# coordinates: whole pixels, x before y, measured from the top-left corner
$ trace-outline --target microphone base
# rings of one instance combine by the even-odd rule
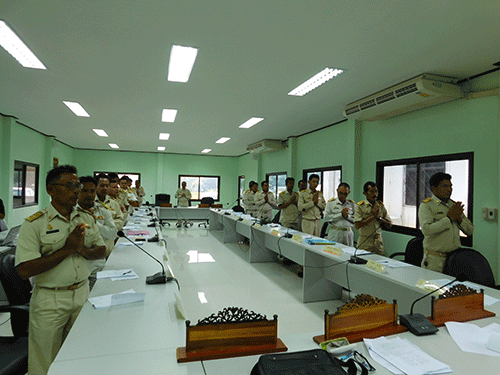
[[[166,284],[167,280],[166,277],[167,276],[162,273],[164,272],[159,272],[151,276],[147,276],[146,279],[146,284]]]
[[[400,325],[405,327],[412,333],[418,336],[433,334],[437,332],[438,330],[424,315],[420,314],[405,314],[399,316],[400,321]]]
[[[354,264],[366,264],[368,261],[362,258],[360,258],[356,256],[351,256],[349,263]]]
[[[152,237],[147,240],[147,242],[159,242],[159,240],[158,235],[157,237],[156,235]]]
[[[147,227],[154,227],[157,225],[154,223],[150,223],[152,224],[147,225]]]

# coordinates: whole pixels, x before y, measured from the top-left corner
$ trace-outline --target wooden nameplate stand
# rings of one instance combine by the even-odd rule
[[[274,320],[268,320],[263,316],[258,314],[258,320],[246,321],[212,322],[204,323],[216,315],[212,313],[212,316],[203,320],[195,326],[190,326],[190,321],[186,321],[186,347],[181,347],[177,348],[177,362],[181,363],[187,362],[263,354],[277,352],[283,352],[288,350],[284,343],[277,337],[277,315],[274,315]],[[219,316],[230,309],[239,313],[243,310],[241,309],[229,308],[219,313]],[[244,309],[244,316],[249,313]]]
[[[398,316],[397,311],[397,302],[393,299],[393,304],[375,305],[375,306],[359,308],[337,314],[329,314],[329,310],[325,310],[325,334],[313,337],[314,341],[318,344],[325,341],[341,337],[346,337],[350,343],[360,342],[365,338],[376,338],[382,336],[392,335],[406,331],[407,329],[397,323]]]
[[[210,207],[215,208],[221,208],[224,206],[221,204],[212,204],[212,206]]]
[[[210,206],[210,204],[199,204],[198,207],[201,208],[209,208]]]
[[[431,317],[428,319],[437,327],[445,325],[445,322],[452,321],[463,322],[495,316],[495,313],[488,311],[484,309],[484,291],[482,288],[481,291],[482,292],[463,296],[451,297],[439,299],[432,297],[431,312]]]
[[[172,207],[172,204],[170,203],[164,203],[160,204],[160,207]]]

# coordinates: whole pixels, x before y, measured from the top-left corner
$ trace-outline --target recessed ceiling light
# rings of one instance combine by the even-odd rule
[[[173,123],[175,120],[177,114],[177,110],[173,109],[163,109],[162,114],[162,122],[169,122]]]
[[[167,148],[164,146],[158,146],[157,149],[159,151],[163,151]]]
[[[231,139],[227,137],[221,137],[220,139],[215,142],[218,143],[222,144],[228,141],[229,140]]]
[[[113,143],[109,143],[109,146],[112,148],[118,149],[120,147],[118,145]]]
[[[27,68],[41,69],[46,70],[46,68],[43,64],[30,50],[4,21],[0,20],[0,45],[10,54],[23,66]]]
[[[300,85],[293,90],[288,93],[288,95],[297,96],[303,96],[326,82],[332,78],[344,72],[342,71],[344,70],[328,68],[325,69]]]
[[[205,149],[200,152],[202,153],[208,153],[213,150],[211,149]]]
[[[255,125],[265,119],[263,118],[257,117],[253,117],[238,127],[241,128],[249,128]]]
[[[102,137],[108,137],[108,134],[102,129],[92,129],[96,134]]]
[[[168,140],[170,136],[170,134],[168,133],[160,133],[159,135],[159,139],[162,140]]]
[[[168,81],[179,82],[188,82],[191,73],[198,51],[199,50],[195,48],[175,45],[173,45],[171,51],[169,63],[168,74]]]
[[[90,117],[90,116],[82,106],[78,103],[77,102],[63,101],[64,104],[76,115],[80,117]]]

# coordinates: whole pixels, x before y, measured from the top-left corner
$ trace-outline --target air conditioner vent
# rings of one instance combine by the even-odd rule
[[[357,106],[350,107],[345,110],[346,114],[349,115],[360,111],[359,106],[355,105]]]
[[[376,99],[377,104],[381,104],[387,102],[396,98],[393,91],[389,93],[378,97]]]
[[[412,84],[399,89],[395,90],[396,97],[400,97],[414,92],[418,91],[418,89],[416,83],[414,83]]]
[[[367,101],[360,104],[360,110],[365,110],[376,105],[375,99],[373,99],[368,101]]]

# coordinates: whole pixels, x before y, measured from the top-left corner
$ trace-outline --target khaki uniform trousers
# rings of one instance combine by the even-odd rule
[[[314,220],[312,220],[302,219],[302,232],[304,233],[311,234],[311,235],[319,237],[321,233],[322,222],[320,219]]]
[[[30,305],[29,342],[28,369],[28,375],[44,375],[48,373],[49,368],[87,299],[89,292],[88,282],[84,282],[80,288],[73,290],[53,290],[37,287],[33,289]]]
[[[422,260],[421,267],[424,268],[438,272],[442,272],[446,259],[447,254],[433,251],[424,251],[424,256]]]

